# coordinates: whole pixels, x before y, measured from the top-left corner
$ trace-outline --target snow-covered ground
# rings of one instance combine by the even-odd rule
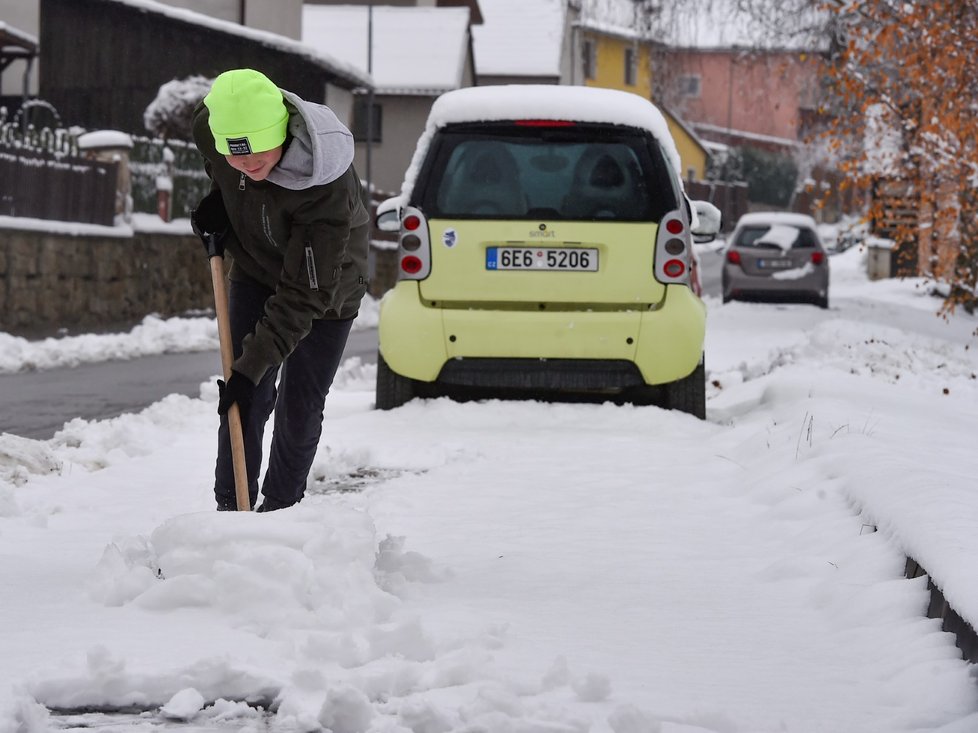
[[[163,319],[155,315],[149,315],[129,333],[85,334],[76,336],[52,337],[35,341],[0,332],[0,374],[74,366],[113,359],[127,359],[165,353],[183,353],[219,349],[217,322],[213,317],[187,317]],[[368,295],[362,302],[360,312],[353,326],[354,330],[376,327],[380,302]]]
[[[170,396],[142,412],[102,422],[71,421],[49,442],[0,437],[0,731],[29,733],[87,725],[106,730],[328,730],[334,733],[873,733],[978,731],[976,677],[938,621],[925,618],[927,580],[902,577],[907,554],[922,563],[963,618],[978,624],[978,451],[976,319],[960,314],[946,321],[934,315],[938,304],[917,281],[866,282],[862,253],[856,248],[832,258],[832,308],[708,302],[708,421],[653,408],[537,403],[416,401],[390,413],[372,410],[374,366],[345,363],[327,403],[326,429],[305,502],[274,514],[216,513],[211,505],[216,389],[202,384],[200,400]],[[24,362],[73,361],[72,349],[94,354],[143,349],[140,333],[17,344]],[[52,715],[47,709],[128,708],[131,719]]]

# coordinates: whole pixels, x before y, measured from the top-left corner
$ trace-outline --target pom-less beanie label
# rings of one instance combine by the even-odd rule
[[[239,138],[227,138],[226,141],[229,152],[232,155],[248,155],[253,153],[251,146],[247,137],[241,137]]]

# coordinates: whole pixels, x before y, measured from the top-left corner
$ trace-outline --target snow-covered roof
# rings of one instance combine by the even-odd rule
[[[24,48],[36,49],[39,40],[34,36],[10,25],[0,20],[0,38],[4,44],[10,41],[15,41],[20,43]]]
[[[606,123],[634,127],[650,131],[660,143],[674,170],[682,171],[680,157],[664,116],[651,102],[635,94],[617,90],[594,87],[522,84],[462,88],[442,95],[433,103],[425,130],[418,142],[412,161],[406,173],[401,196],[409,198],[416,176],[431,140],[437,130],[452,123],[531,119]]]
[[[751,132],[735,128],[730,128],[725,126],[699,122],[690,122],[689,124],[697,133],[705,135],[715,134],[724,135],[732,138],[756,141],[791,148],[799,147],[799,142],[793,139]]]
[[[543,76],[559,77],[566,9],[563,0],[479,0],[485,23],[473,28],[476,68],[479,75],[536,77]]]
[[[376,91],[383,93],[434,94],[458,88],[463,80],[468,48],[469,9],[464,7],[408,7],[374,6],[372,13],[372,60],[371,71]],[[304,43],[339,57],[352,66],[365,72],[367,68],[368,38],[368,7],[353,5],[305,5],[303,9],[302,38]]]
[[[659,109],[668,120],[672,122],[684,132],[689,137],[692,142],[707,152],[709,152],[706,142],[699,136],[692,126],[672,111],[663,106]]]
[[[278,34],[248,27],[190,10],[170,6],[154,0],[102,0],[141,9],[145,12],[166,16],[174,19],[260,42],[264,45],[301,56],[314,62],[326,69],[360,86],[372,86],[373,82],[369,74],[332,54],[325,52],[306,44]]]

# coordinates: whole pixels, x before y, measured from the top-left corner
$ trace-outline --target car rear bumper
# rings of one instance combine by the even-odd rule
[[[605,362],[611,372],[635,372],[646,385],[663,384],[680,379],[693,372],[701,358],[705,333],[705,305],[685,286],[667,285],[665,298],[656,308],[641,310],[496,310],[479,307],[429,307],[420,300],[417,282],[402,281],[385,295],[380,308],[379,347],[391,369],[403,376],[426,382],[439,380],[445,368],[444,380],[463,379],[468,385],[497,360],[506,361],[510,371],[519,371],[519,364],[527,365],[527,375],[549,373],[547,366],[529,365],[532,360],[561,360],[551,371],[591,375],[597,372],[592,366],[578,371],[586,363]],[[570,378],[589,380],[591,376]],[[532,380],[547,379],[538,375]]]
[[[813,296],[824,297],[828,292],[829,280],[827,271],[818,270],[800,277],[783,279],[766,275],[750,275],[745,273],[738,267],[727,266],[723,274],[723,297],[727,298],[750,295],[757,297],[785,295]]]

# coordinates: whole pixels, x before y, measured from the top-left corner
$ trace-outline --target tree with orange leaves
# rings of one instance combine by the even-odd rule
[[[942,311],[953,311],[959,304],[972,313],[978,303],[975,280],[978,273],[978,30],[978,4],[971,0],[837,0],[826,4],[842,32],[838,56],[829,73],[832,99],[827,110],[829,143],[840,153],[847,184],[869,192],[869,218],[875,231],[896,241],[906,274],[919,274],[938,283],[945,298]]]

